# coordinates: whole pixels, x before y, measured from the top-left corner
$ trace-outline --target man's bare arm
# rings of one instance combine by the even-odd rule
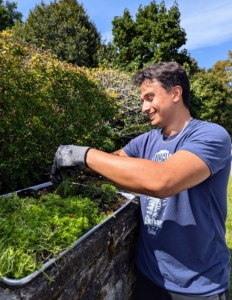
[[[156,197],[163,198],[173,195],[192,187],[200,183],[210,176],[210,170],[206,163],[196,155],[188,151],[181,150],[172,155],[164,162],[155,162],[147,159],[133,158],[127,156],[115,155],[110,154],[94,149],[89,149],[87,156],[87,163],[90,168],[96,172],[108,178],[116,183],[133,192],[140,193]]]
[[[117,150],[111,153],[112,154],[118,156],[124,157],[128,157],[128,156],[124,151],[123,149],[118,149],[120,150]],[[89,173],[97,174],[97,172],[88,167],[88,168],[85,169],[84,172]]]

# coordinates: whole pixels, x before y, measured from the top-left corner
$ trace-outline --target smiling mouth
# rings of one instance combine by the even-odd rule
[[[154,112],[148,115],[148,116],[150,120],[152,120],[156,113],[157,112]]]

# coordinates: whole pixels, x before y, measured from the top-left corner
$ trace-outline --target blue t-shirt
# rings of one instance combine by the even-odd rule
[[[225,223],[227,212],[227,188],[231,163],[231,146],[230,137],[224,128],[216,124],[192,119],[180,136],[176,135],[167,138],[163,144],[162,130],[153,130],[134,139],[123,148],[128,156],[148,159],[158,162],[163,162],[179,150],[190,151],[202,159],[208,166],[211,172],[211,176],[196,186],[165,199],[160,199],[144,195],[140,195],[140,200],[142,215],[138,254],[136,263],[139,270],[157,285],[170,291],[189,295],[208,296],[221,292],[229,287],[230,259],[230,254],[225,241]]]

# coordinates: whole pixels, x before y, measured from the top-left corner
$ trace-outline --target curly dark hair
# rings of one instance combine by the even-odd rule
[[[155,79],[160,82],[163,87],[168,93],[173,87],[178,85],[182,87],[182,94],[184,105],[189,109],[190,97],[190,85],[188,77],[185,70],[179,63],[175,62],[160,62],[156,64],[149,66],[142,70],[136,73],[133,78],[133,82],[136,86],[140,86],[146,80],[151,80]]]

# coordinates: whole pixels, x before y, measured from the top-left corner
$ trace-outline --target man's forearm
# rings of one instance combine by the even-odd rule
[[[143,183],[147,180],[144,178],[145,181],[141,180],[139,173],[139,169],[143,173],[141,169],[145,168],[144,167],[144,162],[149,164],[153,162],[147,160],[141,159],[137,159],[129,157],[126,154],[122,149],[113,153],[107,153],[94,149],[90,149],[87,155],[86,160],[87,165],[94,171],[111,180],[123,187],[133,192],[139,193],[143,193],[147,192],[143,187]],[[112,155],[115,156],[113,159]]]
[[[110,154],[123,157],[126,157],[127,155],[124,151],[123,149],[118,149],[120,150],[117,150],[111,153]],[[84,170],[84,172],[89,173],[97,174],[99,173],[95,171],[88,167]]]
[[[188,189],[198,184],[210,176],[210,170],[206,163],[196,155],[188,151],[179,151],[172,155],[164,162],[157,162],[147,159],[124,156],[113,155],[92,148],[87,152],[86,163],[91,169],[121,186],[133,192],[147,195],[159,198],[165,198],[177,194],[181,191]]]

